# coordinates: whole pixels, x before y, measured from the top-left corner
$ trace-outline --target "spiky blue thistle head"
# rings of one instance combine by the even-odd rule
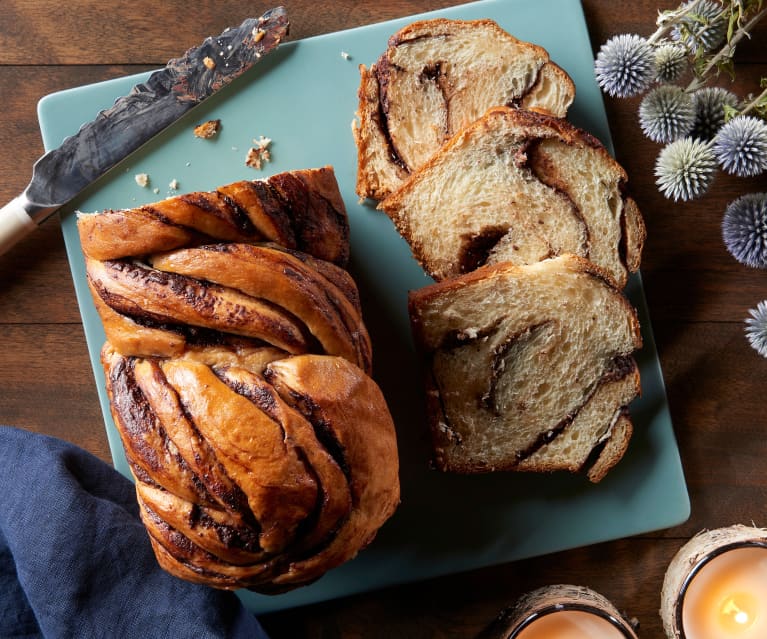
[[[689,0],[680,7],[688,10],[677,26],[672,30],[672,38],[683,44],[693,53],[701,49],[705,52],[710,52],[720,47],[726,39],[728,24],[728,15],[722,15],[723,9],[722,3],[714,0]]]
[[[655,51],[655,56],[656,78],[659,82],[666,83],[675,82],[687,67],[687,54],[685,48],[676,44],[666,43],[657,47]]]
[[[595,63],[595,73],[597,81],[602,90],[612,97],[624,98],[634,96],[646,90],[655,78],[654,53],[653,49],[646,39],[634,34],[622,34],[611,38],[600,48]]]
[[[725,105],[734,108],[738,105],[738,97],[733,93],[721,87],[706,87],[695,91],[692,95],[692,99],[695,110],[695,121],[690,135],[701,140],[712,140],[725,122]]]
[[[704,194],[713,180],[716,168],[716,162],[714,154],[709,145],[693,138],[682,138],[671,143],[662,150],[657,159],[655,168],[656,182],[662,194],[671,199],[686,201],[696,198]]]
[[[750,193],[742,196],[733,201],[727,208],[722,223],[722,232],[724,243],[727,249],[737,261],[747,266],[755,268],[767,268],[767,193]]]
[[[734,118],[722,126],[714,139],[714,150],[717,160],[724,170],[732,174],[742,177],[748,177],[758,175],[767,169],[767,123],[758,117],[740,115]]]
[[[639,108],[639,118],[641,127],[646,136],[656,142],[665,144],[685,136],[692,128],[694,121],[694,109],[690,96],[679,87],[675,85],[661,85],[652,90],[643,98]]]
[[[745,321],[746,326],[745,331],[748,340],[751,346],[763,357],[767,357],[767,299],[758,303],[756,309],[749,309],[749,316]]]

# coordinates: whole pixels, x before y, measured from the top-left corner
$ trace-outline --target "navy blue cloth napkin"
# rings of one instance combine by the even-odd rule
[[[138,515],[133,484],[104,462],[71,443],[9,427],[0,426],[0,638],[88,639],[93,638],[127,639],[196,638],[267,638],[255,617],[247,611],[233,593],[191,584],[167,574],[157,565],[146,533]]]

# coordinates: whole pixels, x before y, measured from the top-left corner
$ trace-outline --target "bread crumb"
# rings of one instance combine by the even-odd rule
[[[272,141],[271,139],[263,136],[260,136],[258,140],[254,139],[253,142],[255,146],[251,147],[248,151],[245,162],[245,165],[260,170],[265,162],[271,162],[271,155],[268,148]]]
[[[177,179],[173,179],[169,184],[169,188],[174,191],[179,189],[179,183]]]
[[[193,132],[196,137],[204,139],[210,139],[217,135],[220,129],[221,119],[216,119],[207,121],[195,126]]]
[[[149,183],[149,178],[148,174],[144,173],[139,173],[134,176],[136,184],[143,188],[147,187]]]
[[[259,28],[254,28],[253,33],[254,38],[254,42],[259,42],[264,37],[266,33],[263,29]]]
[[[159,187],[155,187],[153,190],[153,191],[155,194],[159,194],[160,190]]]
[[[215,62],[211,57],[207,56],[203,59],[203,63],[205,67],[212,70],[216,67],[216,63]]]
[[[351,58],[350,54],[349,53],[345,51],[341,51],[341,57],[345,59],[346,60],[350,60]]]

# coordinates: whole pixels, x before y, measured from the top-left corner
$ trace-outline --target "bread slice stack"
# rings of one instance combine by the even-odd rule
[[[426,363],[427,415],[431,431],[435,466],[440,470],[468,473],[504,470],[584,472],[592,482],[599,482],[624,454],[633,430],[627,407],[640,391],[639,373],[632,354],[642,343],[636,312],[621,292],[632,273],[638,270],[646,232],[639,208],[626,190],[627,174],[597,139],[562,119],[575,93],[555,84],[562,76],[547,58],[522,47],[543,65],[508,62],[506,48],[497,45],[487,21],[442,23],[418,23],[395,34],[385,55],[373,67],[379,93],[378,120],[388,126],[388,166],[366,141],[364,106],[372,81],[363,68],[360,96],[361,124],[357,131],[359,194],[381,199],[379,205],[411,247],[414,256],[436,283],[410,294],[409,305],[414,340]],[[501,101],[491,89],[509,80],[505,74],[522,68],[537,78],[524,99]],[[456,121],[450,92],[457,87],[474,87],[490,100],[479,113],[467,108]],[[476,50],[467,43],[487,41],[483,65],[463,64]],[[432,120],[442,95],[444,120]],[[398,136],[401,129],[412,136],[408,143]],[[424,131],[431,127],[440,134],[429,137]],[[465,93],[470,91],[455,91],[457,104]]]
[[[358,148],[357,192],[360,197],[380,200],[395,190],[412,172],[416,170],[453,135],[482,115],[488,108],[498,105],[519,106],[560,117],[564,116],[575,95],[575,87],[570,77],[550,60],[546,49],[513,37],[489,19],[469,21],[436,19],[414,22],[390,37],[387,50],[371,68],[360,66],[359,104],[354,132]]]

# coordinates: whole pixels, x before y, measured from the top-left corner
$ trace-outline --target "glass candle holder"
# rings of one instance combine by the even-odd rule
[[[543,587],[524,595],[511,608],[504,610],[494,622],[477,639],[637,639],[634,629],[609,600],[589,588],[571,585],[562,584]]]
[[[670,639],[767,639],[767,530],[739,525],[701,532],[680,548],[667,569],[661,595],[661,615],[665,632]]]

